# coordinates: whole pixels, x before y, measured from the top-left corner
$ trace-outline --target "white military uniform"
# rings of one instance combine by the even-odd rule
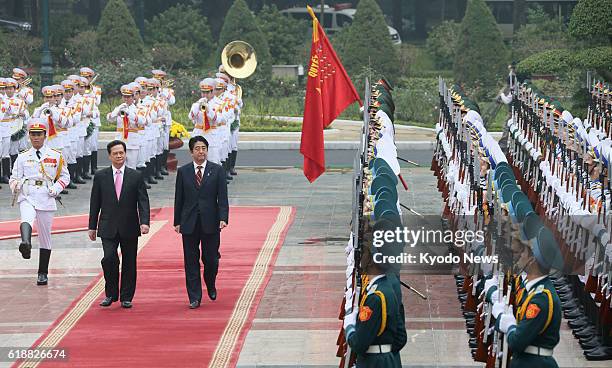
[[[21,222],[28,222],[32,227],[35,219],[37,224],[40,247],[44,249],[51,249],[51,228],[54,213],[57,209],[55,198],[68,184],[70,180],[68,171],[60,152],[44,146],[37,151],[41,154],[39,159],[37,152],[33,147],[19,154],[10,179],[10,186],[13,192],[19,191],[17,201],[20,207]]]
[[[14,132],[25,126],[25,122],[29,117],[29,113],[27,109],[27,105],[23,99],[16,94],[6,99],[6,107],[5,118],[9,119],[10,130]],[[9,151],[9,155],[17,155],[19,151],[28,148],[28,139],[27,134],[17,141],[11,141]]]
[[[153,96],[147,95],[142,101],[142,106],[146,112],[147,119],[144,131],[145,138],[143,142],[144,148],[144,154],[145,162],[149,162],[151,158],[155,155],[155,149],[156,141],[159,135],[159,130],[156,124],[157,116],[157,102]]]
[[[99,109],[98,105],[99,106],[101,102],[101,88],[97,86],[93,86],[93,89],[87,90],[84,96],[93,99],[94,103],[92,116],[91,121],[94,126],[94,128],[90,136],[86,140],[86,144],[85,151],[89,154],[98,150],[98,145],[99,131],[101,124]]]
[[[47,138],[45,144],[48,148],[58,150],[63,152],[65,145],[66,147],[67,131],[67,127],[68,121],[67,117],[63,114],[61,109],[55,105],[50,105],[47,101],[33,111],[32,117],[37,118],[41,118],[48,123],[47,134]],[[52,113],[48,116],[43,113],[46,108]],[[51,123],[53,124],[53,129],[55,133],[52,132]]]
[[[162,134],[164,138],[163,139],[163,150],[169,150],[169,134],[172,123],[172,116],[169,107],[175,104],[176,100],[175,99],[174,90],[170,88],[161,88],[160,96],[166,101],[166,120],[163,124],[163,130]]]
[[[126,158],[126,164],[129,168],[136,169],[138,164],[138,159],[141,143],[141,135],[138,133],[143,129],[144,121],[139,121],[138,110],[134,104],[128,105],[124,103],[116,107],[109,115],[109,121],[115,120],[117,124],[116,135],[116,139],[125,142],[127,147]],[[120,111],[124,111],[125,115],[121,116]]]
[[[230,145],[229,150],[232,151],[238,151],[239,129],[240,116],[243,106],[243,102],[241,96],[239,96],[238,91],[239,86],[232,83],[228,83],[227,89],[234,99],[234,124],[232,125],[237,125],[235,129],[231,130],[231,123],[230,128],[231,135],[229,145]]]

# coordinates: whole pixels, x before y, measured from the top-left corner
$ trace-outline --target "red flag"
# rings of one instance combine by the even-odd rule
[[[307,7],[313,19],[313,28],[311,52],[308,74],[302,129],[300,152],[304,157],[304,174],[311,183],[315,180],[325,171],[324,138],[323,131],[346,107],[357,100],[362,106],[360,98],[340,61],[311,8]]]

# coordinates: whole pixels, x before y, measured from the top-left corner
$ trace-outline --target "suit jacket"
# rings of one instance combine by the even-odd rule
[[[197,215],[200,215],[202,232],[207,233],[212,233],[219,232],[219,222],[222,221],[228,223],[229,209],[227,191],[226,173],[220,165],[207,161],[201,185],[199,189],[197,188],[195,170],[192,162],[180,167],[177,172],[175,193],[174,216],[174,226],[180,225],[180,232],[183,234],[192,234],[195,227]]]
[[[96,230],[100,238],[114,238],[117,234],[123,239],[136,238],[140,236],[140,224],[150,225],[150,213],[149,200],[144,180],[140,172],[126,166],[124,172],[120,200],[117,200],[114,183],[114,174],[112,166],[98,171],[94,177],[90,201],[89,230]]]

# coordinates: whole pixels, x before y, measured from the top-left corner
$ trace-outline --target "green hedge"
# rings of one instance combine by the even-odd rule
[[[570,70],[574,64],[574,58],[570,51],[565,49],[552,49],[554,50],[549,50],[533,55],[521,61],[517,66],[517,73],[526,75],[535,74],[563,74]]]
[[[588,49],[583,50],[575,55],[575,64],[580,67],[587,70],[605,70],[609,71],[612,70],[612,46],[602,46],[604,47],[599,47]]]

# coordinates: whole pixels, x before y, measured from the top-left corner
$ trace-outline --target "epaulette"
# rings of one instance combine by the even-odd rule
[[[542,284],[538,286],[535,290],[534,294],[542,293],[542,292],[544,289],[545,288],[543,284]]]
[[[375,293],[376,289],[377,291],[377,286],[379,285],[375,284],[368,290],[367,295],[369,295]]]
[[[51,148],[51,150],[55,151],[61,154],[63,152],[60,150],[55,148]]]
[[[19,151],[19,154],[27,152],[29,149],[28,147],[27,149],[26,149]]]

